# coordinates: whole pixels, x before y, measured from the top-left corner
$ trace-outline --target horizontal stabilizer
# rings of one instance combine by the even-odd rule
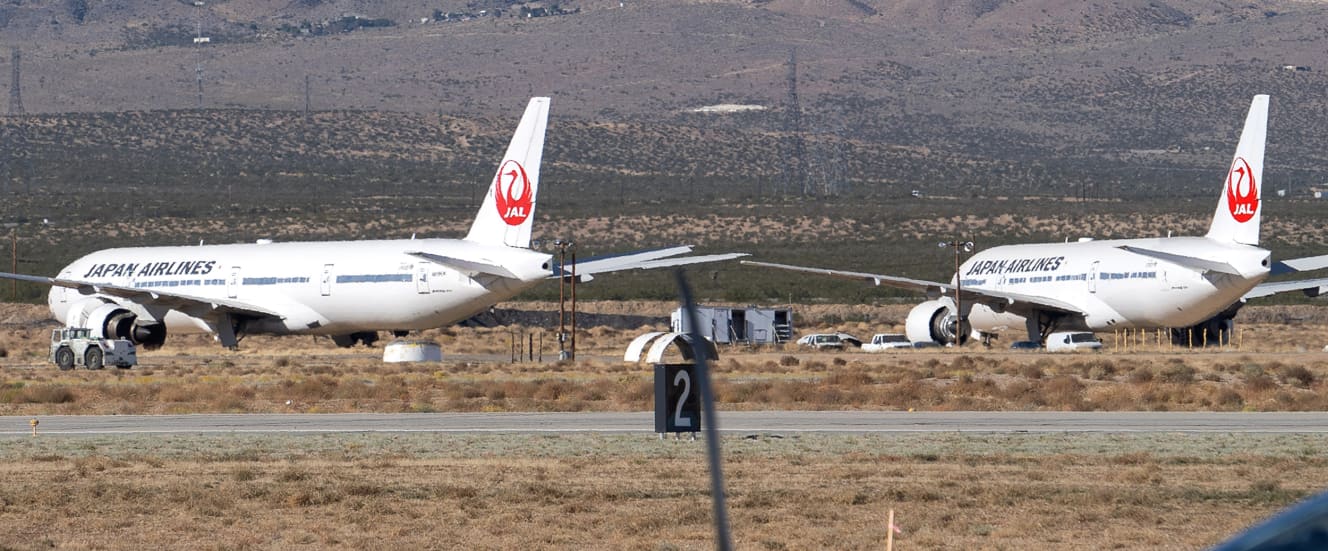
[[[457,258],[416,251],[417,252],[407,252],[408,255],[423,259],[433,263],[450,267],[470,277],[474,277],[478,275],[489,275],[512,279],[519,279],[521,278],[508,269],[500,265],[478,261]]]
[[[1315,278],[1317,279],[1290,281],[1268,282],[1260,284],[1243,296],[1242,301],[1292,291],[1303,291],[1307,296],[1315,297],[1323,294],[1328,286],[1328,278]]]
[[[596,274],[637,269],[651,269],[723,261],[747,256],[747,253],[728,253],[708,255],[677,257],[694,249],[688,245],[676,246],[590,258],[556,269],[550,277],[557,277],[561,274],[569,275],[574,272],[580,280],[589,280]]]
[[[1147,249],[1131,246],[1121,246],[1120,249],[1136,254],[1165,261],[1182,266],[1203,271],[1208,271],[1239,276],[1245,276],[1229,263],[1196,257]]]
[[[1271,268],[1270,275],[1274,276],[1289,273],[1311,271],[1328,268],[1328,255],[1321,255],[1323,256],[1306,257],[1275,262]]]
[[[691,246],[684,245],[590,258],[580,260],[563,268],[565,272],[570,273],[574,269],[580,275],[608,272],[634,268],[639,263],[688,253],[693,250]]]

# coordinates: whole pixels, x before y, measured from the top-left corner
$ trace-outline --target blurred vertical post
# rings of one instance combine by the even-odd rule
[[[887,544],[886,551],[893,551],[893,537],[895,528],[894,517],[894,510],[890,508],[888,517],[887,538]]]
[[[716,548],[722,551],[732,551],[732,545],[727,514],[720,450],[718,423],[715,410],[713,393],[708,366],[708,347],[704,338],[698,331],[695,305],[683,269],[677,269],[675,275],[689,328],[687,335],[693,350],[697,383],[702,403],[702,413],[711,483],[713,516],[716,532]]]

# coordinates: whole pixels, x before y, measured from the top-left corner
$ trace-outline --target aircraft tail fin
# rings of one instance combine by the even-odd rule
[[[1221,196],[1207,237],[1214,240],[1251,245],[1258,245],[1262,201],[1261,190],[1269,95],[1255,95],[1252,101],[1232,164],[1228,172]]]
[[[546,96],[531,99],[503,158],[467,236],[466,240],[485,244],[527,248],[530,244],[539,180],[539,173],[550,101]]]

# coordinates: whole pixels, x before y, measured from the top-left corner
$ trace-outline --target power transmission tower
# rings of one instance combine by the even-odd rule
[[[787,84],[788,87],[786,105],[787,114],[785,122],[785,132],[792,141],[792,149],[785,162],[787,185],[796,186],[801,195],[808,195],[805,159],[805,142],[802,130],[801,110],[797,90],[797,68],[796,49],[791,49],[789,54]]]
[[[196,31],[194,42],[198,52],[196,62],[195,72],[197,89],[197,108],[201,110],[204,106],[203,83],[203,46],[209,41],[202,36],[202,2],[195,4],[197,8]]]
[[[16,115],[23,115],[25,112],[22,104],[21,91],[20,49],[16,47],[11,49],[11,61],[12,71],[9,100],[9,113],[11,116]]]

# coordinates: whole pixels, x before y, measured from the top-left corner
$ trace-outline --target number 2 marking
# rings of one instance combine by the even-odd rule
[[[687,372],[679,370],[675,376],[673,383],[676,386],[681,382],[683,389],[675,407],[675,415],[674,424],[680,427],[691,427],[692,420],[690,416],[685,419],[681,414],[684,403],[686,402],[690,392],[690,378]]]

